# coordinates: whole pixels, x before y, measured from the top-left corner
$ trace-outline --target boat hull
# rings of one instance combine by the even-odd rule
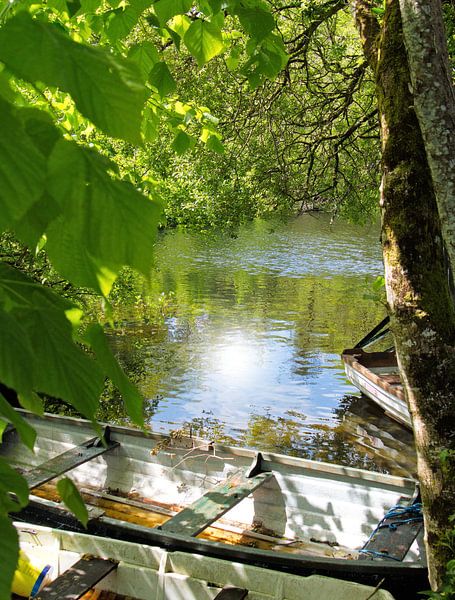
[[[237,470],[246,470],[256,455],[249,449],[218,446],[195,440],[179,439],[167,444],[161,436],[121,427],[111,427],[111,438],[117,445],[104,454],[76,467],[67,473],[90,498],[103,497],[103,506],[92,507],[88,530],[91,534],[219,558],[284,570],[298,575],[317,573],[374,585],[385,577],[384,587],[395,593],[412,584],[416,592],[427,588],[422,539],[415,542],[404,562],[385,560],[359,560],[357,552],[389,509],[399,503],[411,503],[415,492],[414,480],[264,452],[261,466],[272,474],[270,478],[196,537],[191,535],[180,535],[159,529],[142,516],[159,508],[153,524],[159,525],[200,496],[209,494],[213,486]],[[43,463],[93,436],[90,423],[72,418],[49,416],[42,418],[23,413],[39,434],[35,456],[19,444],[15,432],[9,433],[0,448],[0,453],[19,469]],[[18,515],[21,520],[82,531],[80,524],[49,496],[47,486],[36,489],[28,507]],[[106,508],[106,498],[116,497],[118,506],[123,501],[128,504],[130,511],[113,512]]]
[[[398,379],[398,368],[394,353],[386,352],[365,352],[359,348],[345,350],[342,355],[346,375],[352,384],[379,406],[391,417],[408,428],[412,428],[411,420],[401,384],[397,382],[391,383],[388,379]]]
[[[161,547],[147,545],[53,529],[29,524],[16,523],[23,551],[29,556],[41,556],[46,553],[45,561],[54,568],[54,576],[59,576],[85,554],[118,562],[117,568],[98,584],[97,588],[141,600],[213,600],[225,586],[233,586],[249,590],[248,597],[257,600],[299,600],[303,598],[336,598],[340,600],[363,600],[373,593],[373,587],[316,575],[304,577],[274,569],[266,569],[228,560],[223,560],[187,552],[169,551]],[[374,596],[379,600],[394,600],[387,590],[378,590]]]

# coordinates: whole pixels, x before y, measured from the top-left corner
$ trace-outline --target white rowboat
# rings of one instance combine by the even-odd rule
[[[268,453],[260,455],[249,449],[220,446],[190,438],[167,439],[159,435],[113,425],[106,433],[106,446],[94,443],[91,423],[82,420],[48,415],[39,418],[23,411],[23,415],[39,433],[34,454],[21,444],[14,429],[4,436],[0,454],[24,474],[33,490],[30,505],[18,515],[21,520],[78,530],[82,528],[58,501],[53,480],[64,473],[76,482],[90,508],[89,533],[175,550],[179,550],[284,570],[302,575],[314,573],[375,585],[385,577],[383,586],[398,597],[401,589],[427,589],[421,522],[413,517],[391,517],[384,523],[403,521],[399,527],[383,527],[366,543],[380,521],[393,506],[400,505],[411,512],[415,509],[416,485],[414,480],[325,463]],[[366,544],[366,553],[358,551]]]
[[[72,597],[111,599],[128,598],[136,600],[231,600],[243,598],[247,600],[318,600],[322,598],[335,598],[339,600],[365,600],[373,594],[374,588],[356,583],[315,575],[304,577],[225,560],[182,552],[169,552],[162,548],[21,523],[16,523],[22,551],[34,565],[50,565],[52,584],[49,580],[36,596],[41,599]],[[393,600],[392,594],[379,588],[374,594],[374,600]],[[99,583],[93,583],[94,591],[86,591],[96,579],[100,579]]]

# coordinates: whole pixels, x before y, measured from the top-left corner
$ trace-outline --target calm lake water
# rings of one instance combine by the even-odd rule
[[[157,245],[150,295],[161,300],[166,309],[163,324],[150,326],[129,320],[112,339],[122,361],[140,373],[139,384],[148,401],[149,422],[155,431],[166,433],[184,427],[197,434],[238,445],[399,474],[411,475],[415,468],[411,433],[385,416],[351,386],[345,377],[340,358],[341,351],[355,343],[384,316],[384,308],[363,296],[371,292],[371,282],[382,270],[378,227],[363,228],[340,222],[331,223],[325,215],[305,215],[287,223],[255,222],[242,228],[236,236],[196,234],[174,231],[163,234]]]

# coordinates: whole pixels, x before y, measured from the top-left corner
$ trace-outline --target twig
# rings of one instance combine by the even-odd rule
[[[381,586],[384,582],[385,581],[385,577],[383,578],[382,578],[376,586],[373,591],[365,600],[370,600],[377,592]]]

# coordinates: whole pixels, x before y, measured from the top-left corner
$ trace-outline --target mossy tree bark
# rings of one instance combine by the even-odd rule
[[[381,185],[382,241],[386,278],[387,296],[399,364],[413,423],[418,460],[418,472],[423,500],[430,581],[433,590],[441,585],[449,550],[439,543],[450,526],[449,518],[455,511],[455,313],[450,294],[445,264],[440,220],[424,142],[414,108],[409,69],[403,37],[399,0],[386,0],[386,10],[381,26],[375,20],[366,2],[358,0],[354,4],[356,20],[370,65],[375,69],[382,144],[382,181]],[[449,450],[448,459],[443,462],[440,455],[443,450]]]
[[[400,0],[404,39],[407,52],[414,99],[414,104],[425,143],[428,162],[431,170],[443,235],[451,267],[452,273],[455,273],[455,93],[449,63],[441,0]]]

